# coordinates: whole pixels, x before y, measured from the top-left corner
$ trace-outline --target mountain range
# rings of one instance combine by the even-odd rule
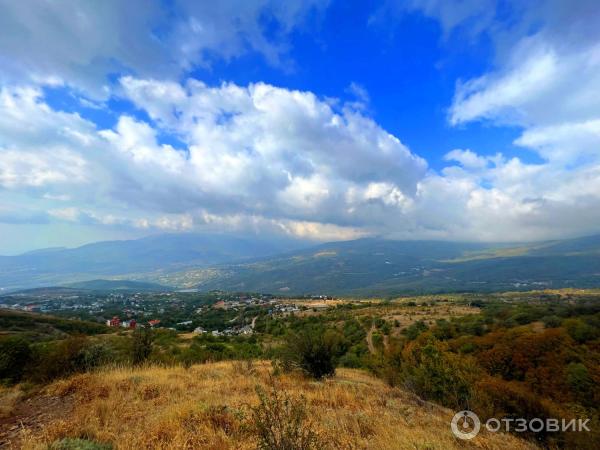
[[[160,273],[241,261],[275,254],[296,249],[304,245],[302,241],[288,240],[267,240],[239,237],[230,235],[184,233],[157,235],[135,240],[107,241],[88,244],[77,248],[53,248],[38,250],[15,256],[0,256],[0,288],[5,291],[17,288],[25,288],[61,285],[105,278],[123,277],[134,279],[139,274]]]
[[[285,294],[379,295],[465,291],[487,291],[574,287],[587,288],[600,286],[600,235],[574,239],[520,244],[467,243],[436,241],[402,241],[370,238],[313,245],[297,241],[272,242],[222,235],[166,234],[136,240],[101,242],[73,249],[50,249],[17,256],[0,257],[0,286],[4,291],[45,286],[69,286],[92,289],[108,289],[112,286],[149,289],[166,287],[191,289],[265,292]]]

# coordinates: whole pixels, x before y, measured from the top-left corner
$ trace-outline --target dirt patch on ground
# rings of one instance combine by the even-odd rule
[[[376,330],[375,325],[372,325],[367,334],[366,339],[368,347],[370,353],[373,354],[377,353],[373,341],[373,334],[375,330]]]
[[[25,429],[33,431],[58,418],[67,416],[73,409],[74,402],[72,396],[67,396],[63,397],[43,395],[21,400],[14,408],[10,415],[0,418],[0,448],[20,448],[19,442],[20,436],[20,432]]]

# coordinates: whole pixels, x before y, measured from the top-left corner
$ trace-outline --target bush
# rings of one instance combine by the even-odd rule
[[[314,429],[313,423],[309,421],[306,401],[303,396],[295,399],[285,392],[279,391],[274,385],[269,393],[265,392],[262,388],[257,387],[257,392],[259,399],[259,405],[253,408],[250,427],[256,434],[258,438],[258,450],[309,450],[322,448],[318,435]]]
[[[112,349],[106,343],[94,343],[86,346],[83,350],[83,361],[82,361],[84,370],[88,371],[100,366],[107,364],[112,361],[114,361],[114,357]]]
[[[402,347],[394,342],[385,350],[385,354],[383,360],[379,362],[375,361],[375,366],[371,368],[377,375],[386,381],[386,383],[392,387],[398,386],[402,381],[402,374],[403,364]]]
[[[35,370],[32,370],[30,376],[34,381],[40,381],[44,382],[76,373],[85,371],[89,368],[86,363],[86,352],[89,346],[88,338],[82,336],[80,337],[70,337],[61,341],[55,342],[35,348],[34,362]]]
[[[420,334],[428,329],[428,326],[421,320],[410,325],[410,326],[403,330],[403,332],[409,340],[415,340]]]
[[[561,326],[562,320],[562,319],[557,316],[553,315],[549,316],[544,316],[541,320],[544,324],[545,328],[557,328]]]
[[[477,373],[477,366],[469,357],[456,355],[452,353],[443,351],[439,343],[434,340],[430,340],[422,345],[414,345],[405,351],[404,356],[402,378],[404,386],[423,398],[434,401],[450,408],[461,409],[466,407],[472,397],[472,385]]]
[[[446,340],[451,339],[454,335],[454,331],[451,323],[445,319],[439,319],[436,321],[436,325],[433,329],[433,333],[436,339],[442,340]]]
[[[360,368],[363,366],[363,362],[360,357],[356,353],[352,353],[348,352],[340,359],[339,364],[340,366],[348,368]]]
[[[478,381],[475,386],[476,395],[474,405],[474,409],[483,420],[492,417],[499,419],[519,417],[529,421],[535,418],[545,420],[549,418],[560,418],[571,419],[565,411],[561,411],[558,406],[547,400],[541,398],[523,383],[514,381],[506,381],[496,377],[487,376]],[[550,436],[562,439],[561,433],[554,433],[542,430],[537,433],[519,433],[520,436],[537,439],[539,441],[546,442]]]
[[[572,363],[567,366],[566,373],[566,380],[570,389],[577,401],[586,406],[594,406],[594,399],[592,394],[594,390],[594,382],[586,366],[580,363]]]
[[[385,335],[389,335],[391,331],[391,326],[389,322],[385,322],[380,328],[381,332]]]
[[[336,332],[326,331],[322,328],[318,327],[307,327],[296,333],[289,333],[283,350],[282,359],[283,368],[287,370],[299,369],[316,379],[321,379],[325,377],[334,375],[338,356],[344,353],[341,343],[341,338]]]
[[[573,339],[579,343],[583,343],[596,337],[596,332],[594,328],[586,323],[582,320],[578,318],[572,318],[570,319],[566,319],[562,324],[563,327],[566,328],[569,334]]]
[[[516,323],[520,325],[524,325],[533,322],[535,319],[535,317],[531,311],[526,311],[528,312],[519,312],[512,316],[512,318]]]
[[[152,352],[154,336],[153,330],[148,327],[139,327],[133,332],[132,339],[132,344],[131,355],[133,364],[139,365],[146,361]]]
[[[10,337],[0,341],[0,380],[5,380],[11,383],[18,383],[23,377],[26,366],[30,363],[32,354],[29,344],[24,339],[17,337]]]
[[[373,346],[377,349],[381,349],[383,346],[383,337],[380,333],[376,332],[375,331],[372,335],[372,340]]]

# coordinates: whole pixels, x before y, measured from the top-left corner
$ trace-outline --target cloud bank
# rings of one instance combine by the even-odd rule
[[[501,241],[539,240],[599,232],[600,214],[600,38],[598,10],[588,1],[568,9],[568,2],[548,1],[527,7],[511,4],[520,20],[503,20],[498,4],[463,1],[450,10],[445,2],[416,0],[402,4],[402,11],[416,12],[439,22],[444,36],[463,31],[476,39],[485,33],[496,48],[494,68],[473,79],[459,80],[448,113],[448,126],[463,127],[480,120],[492,126],[514,125],[523,131],[514,143],[538,157],[535,163],[501,154],[485,155],[475,149],[448,149],[445,168],[435,172],[418,153],[379,125],[367,112],[368,93],[359,85],[350,86],[359,101],[348,103],[262,82],[242,86],[226,82],[214,86],[184,75],[195,66],[210,65],[212,57],[228,60],[249,51],[259,53],[274,67],[291,63],[287,55],[288,37],[327,5],[320,2],[292,2],[284,9],[276,2],[222,2],[209,7],[193,2],[176,2],[176,20],[161,28],[164,5],[159,2],[143,8],[120,2],[85,3],[73,2],[40,3],[38,8],[26,8],[16,2],[4,2],[0,43],[0,222],[4,224],[70,224],[128,230],[167,231],[210,230],[284,234],[319,240],[346,239],[375,234],[393,237]],[[102,126],[76,113],[50,107],[45,87],[59,84],[79,99],[106,109],[110,99],[128,104],[128,110],[113,110],[115,125]],[[265,31],[261,22],[266,15],[279,24],[274,37]]]

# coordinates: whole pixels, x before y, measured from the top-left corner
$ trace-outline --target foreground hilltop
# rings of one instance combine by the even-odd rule
[[[264,390],[269,405],[273,408],[273,385],[280,399],[289,396],[294,407],[294,417],[301,417],[301,398],[305,397],[306,421],[299,421],[302,431],[313,430],[318,434],[319,448],[420,449],[465,449],[465,442],[452,437],[449,425],[453,411],[422,401],[400,389],[390,387],[363,371],[350,369],[339,369],[335,377],[323,382],[310,381],[295,375],[272,376],[271,363],[220,362],[189,367],[122,369],[107,370],[79,375],[53,383],[27,400],[18,399],[12,391],[13,407],[0,422],[0,439],[13,448],[37,449],[70,439],[85,439],[93,449],[112,448],[116,449],[151,448],[255,449],[259,441],[252,408],[259,403],[257,388]],[[533,445],[509,435],[483,432],[467,445],[471,448],[500,449],[534,449]],[[4,391],[5,403],[10,394]]]

